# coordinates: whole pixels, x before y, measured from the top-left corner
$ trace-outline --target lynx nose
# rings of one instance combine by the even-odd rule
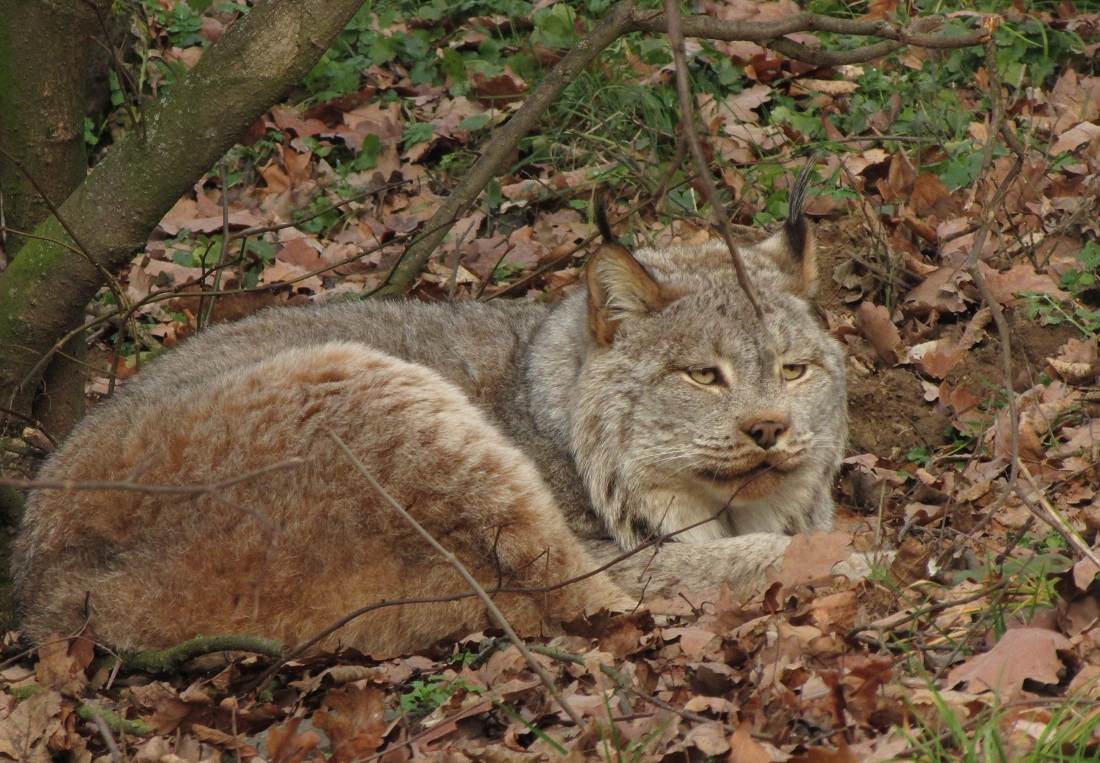
[[[765,419],[755,419],[745,423],[742,427],[742,431],[752,438],[758,446],[766,450],[772,448],[777,442],[779,438],[789,427],[789,422],[785,420]]]

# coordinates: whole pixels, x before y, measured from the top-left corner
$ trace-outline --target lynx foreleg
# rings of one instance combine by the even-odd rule
[[[697,543],[669,541],[653,547],[643,549],[609,567],[608,572],[621,587],[636,597],[665,595],[682,586],[687,589],[702,590],[726,584],[737,594],[748,594],[763,588],[766,581],[765,571],[772,566],[781,567],[784,553],[791,541],[789,536],[771,533],[752,533],[739,536]],[[600,541],[590,545],[590,552],[602,566],[625,553],[618,545],[610,541]]]

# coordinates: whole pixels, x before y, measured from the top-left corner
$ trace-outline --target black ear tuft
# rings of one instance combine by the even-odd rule
[[[601,193],[597,197],[594,208],[594,220],[599,231],[606,244],[620,245],[619,242],[612,229],[607,214],[607,200],[605,195]]]
[[[789,210],[787,219],[784,225],[787,247],[790,253],[797,262],[802,262],[813,245],[808,223],[804,213],[804,208],[809,180],[815,165],[815,157],[811,157],[797,177],[794,184],[789,193]]]

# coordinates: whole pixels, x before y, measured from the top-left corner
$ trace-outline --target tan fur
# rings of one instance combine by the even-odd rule
[[[87,614],[101,640],[123,649],[166,646],[198,634],[253,633],[297,644],[351,610],[382,599],[444,595],[466,590],[458,575],[403,523],[327,436],[335,430],[386,489],[489,586],[536,587],[570,578],[666,532],[684,532],[580,583],[550,593],[497,595],[506,616],[523,633],[549,632],[562,618],[605,607],[626,608],[640,595],[727,584],[744,593],[762,584],[767,566],[780,564],[791,533],[831,528],[834,512],[830,491],[846,437],[843,351],[818,324],[804,296],[814,289],[813,237],[801,212],[805,173],[792,195],[792,219],[772,239],[740,248],[765,308],[763,327],[739,288],[724,244],[631,252],[609,239],[590,262],[586,287],[553,309],[533,304],[432,304],[374,302],[267,311],[237,324],[210,329],[153,364],[115,398],[95,408],[43,470],[42,479],[127,480],[152,484],[210,484],[296,457],[302,464],[210,494],[179,496],[122,491],[40,491],[32,495],[16,547],[14,572],[31,639],[77,628]],[[382,609],[356,621],[321,646],[351,645],[375,653],[405,651],[488,623],[478,600]]]
[[[472,570],[484,586],[540,586],[577,576],[594,566],[570,533],[534,469],[454,387],[427,368],[408,364],[357,344],[330,343],[314,348],[288,349],[241,371],[212,378],[184,399],[131,408],[111,447],[97,447],[83,431],[69,446],[64,477],[74,480],[131,480],[153,484],[207,484],[299,457],[303,464],[228,488],[213,496],[155,496],[132,492],[53,492],[40,494],[19,545],[24,567],[34,573],[22,579],[27,632],[34,638],[79,627],[88,592],[92,627],[99,638],[119,648],[166,647],[198,634],[242,633],[301,643],[355,608],[384,599],[447,595],[469,591],[454,569],[421,539],[352,466],[327,433],[335,432],[424,527]],[[479,600],[391,607],[363,616],[321,646],[351,645],[377,652],[398,652],[489,624]],[[537,633],[563,617],[632,603],[607,577],[598,575],[580,584],[537,596],[497,595],[498,606],[520,632]]]

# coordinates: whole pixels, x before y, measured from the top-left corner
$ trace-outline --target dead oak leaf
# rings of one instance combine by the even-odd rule
[[[1063,152],[1071,152],[1083,144],[1089,143],[1100,137],[1100,125],[1089,122],[1083,122],[1061,134],[1051,147],[1050,151],[1053,156]]]
[[[727,763],[770,763],[773,759],[768,750],[751,736],[751,724],[745,721],[728,739],[729,754],[726,759]]]
[[[1037,273],[1029,263],[1021,263],[1002,273],[996,271],[979,261],[978,265],[989,286],[992,293],[999,303],[1010,307],[1020,301],[1014,296],[1024,291],[1048,295],[1057,299],[1069,299],[1070,295],[1057,287],[1054,281],[1049,275]]]
[[[995,692],[1003,703],[1020,698],[1024,693],[1024,681],[1029,680],[1044,684],[1057,685],[1066,668],[1057,652],[1072,650],[1072,643],[1064,636],[1054,631],[1032,627],[1010,629],[990,651],[973,657],[952,669],[948,675],[948,686],[953,687],[966,682],[970,693]]]
[[[40,685],[53,689],[70,696],[79,696],[87,684],[86,670],[94,656],[92,649],[93,639],[86,640],[82,635],[71,640],[59,637],[46,640],[38,650],[38,661],[35,666],[36,677]]]
[[[525,80],[513,71],[507,64],[502,72],[490,75],[476,69],[469,73],[473,92],[478,96],[487,99],[494,105],[499,106],[516,100],[528,93],[529,87]]]
[[[665,628],[662,634],[667,641],[678,636],[681,650],[689,659],[698,660],[705,654],[707,645],[711,643],[716,637],[715,633],[706,629],[695,626]]]
[[[886,307],[868,302],[862,302],[857,310],[856,317],[856,327],[860,332],[871,344],[881,359],[890,366],[898,363],[898,348],[901,343],[900,333],[890,317],[890,312]]]
[[[954,253],[947,258],[947,263],[928,274],[924,281],[905,295],[904,302],[906,312],[917,315],[935,312],[942,314],[963,312],[967,307],[959,284],[970,279],[969,275],[963,268],[966,254]]]
[[[48,746],[49,741],[61,728],[61,708],[62,698],[60,693],[43,687],[26,699],[16,705],[9,716],[0,723],[0,757],[28,763],[50,763],[52,759]]]
[[[917,366],[929,376],[935,379],[944,379],[950,371],[965,355],[965,351],[959,348],[950,336],[939,339],[921,343],[910,347],[906,355],[903,363]]]
[[[842,531],[817,532],[812,535],[797,535],[792,537],[790,544],[786,550],[781,570],[777,572],[772,567],[767,573],[769,582],[779,582],[785,587],[801,584],[808,584],[827,579],[831,580],[834,566],[849,559],[853,553],[851,534]]]
[[[312,731],[308,731],[302,734],[298,734],[297,729],[303,718],[297,717],[288,721],[283,728],[272,726],[268,733],[269,760],[273,763],[301,763],[312,750],[320,744],[321,738],[318,734]]]
[[[373,754],[382,744],[388,724],[385,719],[386,693],[376,686],[349,684],[328,692],[320,710],[313,717],[313,724],[327,733],[331,743],[332,759],[338,763],[345,763]]]

